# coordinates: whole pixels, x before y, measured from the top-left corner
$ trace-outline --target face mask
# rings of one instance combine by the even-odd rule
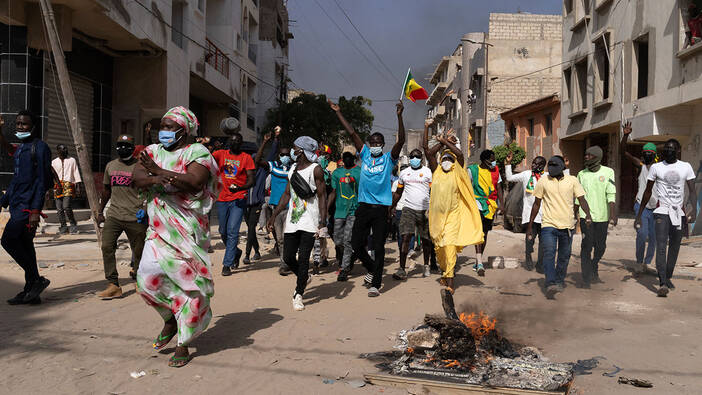
[[[600,164],[600,159],[596,157],[592,157],[592,158],[585,160],[584,163],[585,167],[591,170],[595,170]]]
[[[285,166],[289,165],[290,161],[291,161],[291,157],[287,155],[283,155],[285,156],[280,156],[279,159],[282,165],[283,164]]]
[[[446,172],[450,171],[453,168],[454,164],[453,162],[449,161],[443,161],[441,164],[442,169]]]
[[[290,156],[292,160],[292,161],[296,162],[299,157],[299,153],[298,155],[295,150],[293,150],[290,152]]]
[[[165,148],[169,148],[177,142],[176,136],[180,129],[175,131],[161,130],[159,132],[159,141]]]
[[[677,160],[677,153],[675,149],[672,149],[664,148],[662,152],[662,156],[665,161],[669,163],[675,163]]]
[[[383,147],[381,146],[373,146],[375,147],[370,147],[370,149],[371,155],[376,157],[382,155],[383,151]]]
[[[490,164],[492,168],[495,168],[497,166],[497,162],[496,161],[492,161]]]
[[[18,139],[22,140],[26,139],[31,136],[31,131],[29,132],[16,130],[15,135]]]
[[[563,170],[560,166],[556,165],[548,164],[549,176],[557,178],[563,175]]]
[[[411,158],[409,162],[411,167],[415,169],[419,168],[421,166],[422,162],[423,161],[419,158]]]
[[[349,155],[343,157],[343,161],[344,165],[346,168],[350,168],[354,166],[355,162],[354,157]]]
[[[116,150],[119,157],[124,160],[127,160],[131,158],[134,151],[134,147],[132,146],[123,146],[121,147],[117,147]]]
[[[656,153],[648,151],[643,153],[643,162],[647,165],[652,164],[655,160]]]

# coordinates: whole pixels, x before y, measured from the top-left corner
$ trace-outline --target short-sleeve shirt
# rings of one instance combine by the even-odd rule
[[[392,206],[392,183],[391,178],[393,170],[397,163],[397,160],[393,158],[391,152],[387,152],[378,157],[373,157],[368,146],[364,145],[360,153],[360,157],[362,162],[360,183],[359,188],[359,202],[363,203],[388,206]]]
[[[335,218],[346,218],[355,214],[358,204],[358,198],[359,184],[361,173],[361,167],[355,166],[349,170],[343,167],[338,168],[332,173],[331,180],[331,187],[336,190],[335,205]]]
[[[614,170],[605,166],[602,166],[595,172],[585,169],[579,172],[577,178],[586,193],[585,197],[588,204],[593,222],[607,222],[609,219],[609,210],[608,203],[616,201],[616,187]],[[584,211],[581,207],[579,210],[580,218],[587,218]]]
[[[280,199],[285,191],[288,181],[289,168],[281,165],[274,161],[267,162],[270,169],[270,190],[269,205],[278,205]]]
[[[229,150],[218,150],[212,154],[218,165],[220,172],[220,192],[218,201],[230,201],[247,198],[247,191],[243,190],[233,193],[228,189],[232,185],[240,187],[245,185],[247,181],[247,171],[256,169],[251,156],[244,152],[238,154],[234,154]]]
[[[694,180],[696,176],[690,164],[679,160],[674,163],[670,164],[665,161],[653,164],[649,170],[648,181],[655,181],[654,187],[657,193],[659,206],[653,213],[668,214],[670,207],[675,207],[682,208],[684,204],[685,184],[688,180]]]
[[[121,221],[130,222],[137,222],[136,214],[138,210],[144,208],[144,198],[141,198],[139,192],[133,185],[133,172],[138,161],[133,159],[131,164],[127,164],[118,159],[109,162],[106,166],[103,179],[103,184],[110,185],[111,194],[110,205],[107,211],[106,215]]]
[[[574,199],[584,196],[585,192],[581,185],[575,177],[565,174],[561,180],[550,176],[543,176],[536,185],[534,191],[534,196],[542,200],[541,211],[542,209],[542,227],[551,227],[559,229],[574,229],[575,225],[574,212]]]
[[[404,207],[420,211],[428,210],[429,206],[430,194],[432,179],[432,171],[427,167],[423,167],[416,169],[409,167],[401,172],[398,181],[398,187],[404,188],[402,198]]]

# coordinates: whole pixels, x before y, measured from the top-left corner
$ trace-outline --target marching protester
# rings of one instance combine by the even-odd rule
[[[28,304],[41,304],[40,294],[49,286],[50,281],[39,274],[34,243],[34,238],[38,227],[46,193],[52,182],[51,152],[49,146],[40,139],[40,134],[35,126],[37,118],[26,109],[17,113],[15,121],[15,137],[21,141],[19,145],[9,144],[0,132],[0,145],[13,157],[14,167],[13,177],[5,193],[0,199],[0,208],[9,208],[10,218],[6,224],[1,241],[2,246],[13,259],[24,270],[25,284],[23,290],[6,302],[11,305]],[[0,127],[4,126],[4,120],[0,116]]]
[[[159,144],[150,145],[140,156],[133,174],[133,184],[146,192],[149,225],[146,242],[137,274],[137,291],[149,305],[155,308],[165,322],[163,329],[153,342],[153,349],[163,350],[173,337],[177,337],[177,345],[168,365],[172,367],[182,367],[190,361],[188,345],[206,329],[212,317],[210,298],[215,294],[209,257],[207,250],[210,243],[209,226],[207,216],[214,203],[219,173],[217,165],[209,151],[201,144],[186,144],[187,136],[196,134],[199,125],[196,116],[189,110],[181,106],[169,110],[162,119],[159,132]]]
[[[545,275],[545,287],[546,295],[550,300],[558,293],[564,290],[568,265],[571,253],[572,239],[575,226],[574,209],[574,200],[577,199],[581,208],[585,214],[585,224],[590,225],[592,221],[588,204],[585,198],[585,192],[576,177],[564,174],[566,167],[564,158],[558,155],[549,159],[547,163],[548,175],[540,178],[534,189],[534,201],[527,229],[526,238],[534,238],[533,224],[543,204],[542,220],[540,240],[543,251],[543,264]]]
[[[637,273],[644,273],[653,259],[656,247],[656,242],[655,223],[653,211],[657,208],[658,201],[656,189],[654,187],[651,197],[644,205],[641,218],[641,226],[636,228],[636,265],[633,270]],[[636,167],[639,168],[638,183],[638,188],[633,212],[638,213],[642,204],[642,200],[651,166],[656,162],[657,150],[655,143],[647,143],[643,146],[642,157],[638,158],[628,152],[627,145],[628,138],[632,132],[631,123],[627,122],[623,129],[623,136],[621,142],[621,150],[626,158]],[[648,247],[645,246],[648,241]]]
[[[331,160],[332,149],[327,145],[321,144],[319,149],[316,153],[318,157],[317,161],[323,172],[324,176],[326,195],[331,194],[331,175],[334,170],[328,170],[335,165]],[[319,238],[315,240],[313,255],[313,274],[319,274],[319,267],[329,267],[328,258],[328,253],[327,238]],[[330,230],[330,236],[333,236],[333,226]],[[334,206],[330,206],[330,210],[333,210]],[[328,212],[328,216],[333,213]],[[329,229],[330,224],[327,225]]]
[[[334,219],[334,241],[336,248],[336,255],[340,268],[336,281],[347,281],[353,264],[352,234],[355,221],[355,215],[358,205],[358,194],[361,171],[360,167],[356,165],[356,157],[354,149],[350,147],[345,149],[342,155],[343,167],[338,167],[332,174],[332,190],[328,197],[328,207],[335,206]]]
[[[220,173],[221,188],[216,204],[220,235],[225,245],[225,254],[223,260],[222,276],[228,276],[232,274],[232,268],[237,269],[242,255],[242,250],[238,248],[240,227],[247,207],[247,199],[248,191],[255,183],[255,166],[251,156],[241,150],[243,138],[239,132],[233,132],[229,141],[229,149],[216,150],[212,155],[217,163]]]
[[[106,166],[103,181],[103,191],[101,196],[98,223],[104,223],[102,234],[102,252],[105,277],[108,282],[108,287],[96,295],[101,299],[106,300],[122,297],[122,290],[119,284],[115,253],[118,239],[123,232],[127,234],[133,258],[133,267],[130,273],[130,277],[135,278],[138,271],[146,236],[147,225],[146,220],[139,221],[136,214],[143,209],[144,201],[139,192],[134,186],[133,175],[138,160],[132,156],[135,150],[134,139],[131,135],[120,135],[116,142],[116,150],[119,158],[111,161]],[[110,204],[106,215],[102,215],[109,200]]]
[[[262,157],[257,157],[257,166],[270,172],[270,187],[269,206],[275,211],[287,187],[289,171],[291,164],[290,148],[281,147],[279,139],[280,130],[277,126],[272,140],[273,142],[270,151],[275,155],[275,160],[264,161]],[[274,225],[271,231],[275,241],[274,249],[280,257],[280,261],[279,274],[286,275],[290,273],[290,270],[285,263],[281,253],[283,245],[285,219],[287,214],[288,207],[287,203],[281,209],[275,217],[271,215],[271,219]],[[264,138],[262,147],[264,147],[271,141]]]
[[[658,297],[666,297],[670,290],[675,288],[671,280],[677,260],[681,242],[683,236],[688,234],[688,224],[696,220],[697,214],[697,194],[694,181],[696,177],[690,163],[679,160],[681,148],[680,143],[674,139],[669,139],[665,144],[661,152],[663,161],[653,164],[649,170],[647,185],[642,198],[642,202],[648,202],[652,195],[655,187],[658,199],[658,206],[654,211],[656,242],[656,265],[659,281],[659,287],[657,291]],[[640,229],[642,222],[642,217],[645,207],[640,205],[635,222],[635,227]],[[686,215],[684,209],[685,185],[689,190],[688,201],[690,207]]]
[[[55,181],[54,190],[54,197],[60,226],[58,232],[59,234],[78,233],[77,223],[75,219],[72,207],[72,200],[81,195],[83,187],[81,178],[76,159],[68,155],[68,148],[63,144],[57,144],[57,157],[51,163],[53,169],[57,177]],[[70,224],[70,229],[67,225],[67,219]]]
[[[401,172],[398,181],[397,189],[393,196],[393,207],[395,207],[400,199],[404,199],[399,228],[401,243],[399,267],[393,278],[397,280],[403,280],[407,279],[406,262],[409,252],[411,239],[417,234],[421,241],[424,255],[424,262],[423,277],[430,276],[431,243],[429,239],[429,226],[427,214],[429,207],[430,194],[432,182],[432,171],[427,167],[423,165],[423,156],[420,150],[416,149],[411,151],[409,157],[410,166]]]
[[[476,263],[474,267],[479,276],[484,276],[485,272],[482,253],[484,252],[489,231],[492,230],[495,215],[502,211],[504,204],[502,192],[500,185],[502,181],[493,150],[483,150],[480,155],[480,163],[468,166],[468,171],[470,175],[475,196],[480,205],[480,210],[482,218],[483,242],[476,245]]]
[[[295,163],[289,171],[289,181],[277,207],[267,225],[269,232],[273,230],[275,217],[290,203],[285,222],[285,233],[283,245],[283,258],[287,266],[296,274],[297,280],[292,302],[294,310],[301,311],[305,309],[302,298],[309,279],[309,262],[315,239],[328,237],[326,212],[327,214],[326,194],[323,171],[316,161],[317,142],[309,136],[303,136],[296,139],[291,154],[291,158]]]
[[[356,212],[356,218],[353,230],[352,244],[354,252],[369,273],[364,280],[369,286],[368,297],[376,297],[380,295],[385,256],[385,241],[392,202],[391,181],[392,173],[397,164],[401,150],[405,142],[405,132],[402,115],[404,107],[401,101],[396,105],[396,112],[398,120],[398,136],[397,141],[390,152],[383,153],[384,137],[381,133],[373,133],[369,138],[367,146],[343,116],[338,105],[329,101],[330,106],[351,138],[360,156],[362,163],[361,174],[359,186],[359,206]],[[366,249],[371,229],[373,234],[374,261]]]
[[[454,275],[457,256],[466,246],[473,245],[483,242],[482,217],[471,184],[471,180],[463,167],[464,161],[462,153],[450,139],[441,136],[437,137],[439,143],[430,149],[428,143],[428,127],[425,126],[423,145],[430,168],[434,169],[433,174],[428,214],[430,233],[436,253],[438,264],[442,272],[441,282],[451,293],[455,292]],[[436,162],[436,153],[442,148],[440,169]]]
[[[583,237],[581,245],[581,273],[584,288],[589,288],[592,282],[598,283],[602,282],[599,276],[598,265],[605,251],[608,232],[608,223],[615,227],[618,222],[615,209],[616,195],[616,188],[614,170],[601,164],[603,151],[598,145],[587,148],[584,158],[585,169],[578,173],[577,178],[585,193],[585,199],[588,203],[592,220],[588,225],[585,219],[585,212],[581,209],[579,210],[580,220],[580,227]]]

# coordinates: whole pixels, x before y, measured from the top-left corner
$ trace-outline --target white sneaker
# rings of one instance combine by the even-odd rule
[[[293,304],[293,309],[296,311],[301,311],[305,310],[305,307],[303,303],[302,296],[302,295],[295,293],[292,304]]]
[[[430,277],[431,275],[430,265],[426,265],[425,264],[424,269],[423,277]]]

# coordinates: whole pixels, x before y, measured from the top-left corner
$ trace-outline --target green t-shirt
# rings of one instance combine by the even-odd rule
[[[133,160],[131,164],[125,164],[120,159],[116,159],[109,162],[106,166],[104,174],[103,183],[110,186],[111,192],[110,205],[107,211],[106,215],[121,221],[130,222],[137,222],[136,213],[139,209],[144,208],[144,199],[139,196],[139,192],[133,185],[132,175],[137,162],[137,160]]]
[[[616,201],[616,187],[614,170],[605,166],[600,166],[599,170],[595,172],[585,169],[579,172],[577,178],[585,191],[585,197],[590,209],[592,220],[594,222],[609,222],[609,212],[608,203]],[[585,212],[581,208],[579,211],[581,218],[585,218]]]
[[[358,165],[350,169],[342,167],[338,168],[332,173],[331,182],[332,187],[336,192],[336,205],[335,218],[345,218],[354,214],[358,206],[358,194],[361,169]]]

